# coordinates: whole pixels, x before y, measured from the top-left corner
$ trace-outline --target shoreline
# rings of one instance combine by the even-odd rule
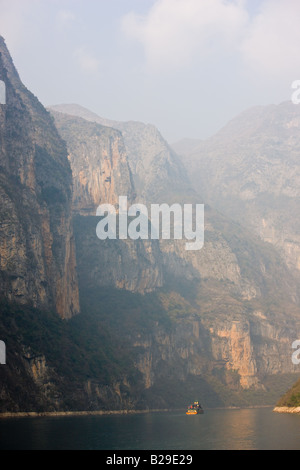
[[[125,415],[142,414],[161,412],[180,411],[178,410],[160,409],[158,410],[113,410],[89,411],[76,411],[54,412],[6,412],[0,413],[0,419],[23,418],[63,417],[72,417],[95,416]]]
[[[300,407],[275,407],[273,411],[277,413],[278,413],[285,414],[283,413],[290,414],[300,414]]]
[[[109,416],[145,414],[154,413],[182,412],[187,411],[182,408],[178,409],[158,409],[136,410],[109,410],[87,411],[79,411],[35,412],[4,412],[0,413],[0,420],[9,419],[27,418],[31,418],[72,417],[97,416]],[[272,409],[272,406],[268,405],[252,405],[254,406],[242,407],[228,407],[206,408],[206,410],[228,410],[259,409],[268,408]],[[300,414],[300,407],[299,412]]]

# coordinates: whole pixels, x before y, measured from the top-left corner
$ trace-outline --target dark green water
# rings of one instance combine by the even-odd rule
[[[208,410],[204,415],[192,416],[186,416],[184,412],[162,413],[93,417],[68,417],[0,420],[0,450],[18,449],[83,450],[300,450],[300,415],[282,415],[273,413],[271,409],[252,409],[250,410]]]

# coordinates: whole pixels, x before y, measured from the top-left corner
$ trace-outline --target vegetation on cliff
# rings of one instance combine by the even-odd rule
[[[278,402],[276,406],[279,407],[284,407],[293,408],[300,407],[300,379],[299,379],[288,392],[284,394]]]

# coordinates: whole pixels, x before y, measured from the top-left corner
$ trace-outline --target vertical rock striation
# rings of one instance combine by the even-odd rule
[[[0,105],[0,287],[1,295],[10,300],[40,308],[54,308],[62,318],[69,318],[79,312],[79,297],[76,270],[75,249],[72,225],[71,203],[72,199],[72,176],[65,145],[58,134],[51,117],[35,97],[22,84],[3,39],[0,36],[0,78],[6,84],[6,105]]]
[[[125,146],[122,135],[119,131],[95,123],[91,123],[77,117],[68,116],[58,112],[52,112],[57,127],[63,139],[67,142],[69,154],[68,158],[72,169],[74,186],[73,201],[73,209],[75,214],[95,216],[97,207],[101,204],[108,204],[117,205],[119,196],[127,196],[130,203],[134,197],[134,191],[131,173],[129,168]]]
[[[185,381],[188,377],[221,376],[226,385],[237,387],[241,390],[264,389],[264,377],[296,372],[290,358],[293,335],[300,331],[299,316],[299,297],[297,293],[297,281],[274,248],[206,205],[205,220],[205,244],[201,251],[190,252],[185,250],[185,241],[161,240],[156,242],[111,240],[104,242],[97,241],[95,234],[96,221],[91,218],[76,218],[76,233],[79,274],[85,288],[97,290],[114,287],[144,294],[163,287],[163,306],[160,314],[167,312],[173,323],[172,334],[158,326],[149,332],[149,337],[142,336],[134,345],[139,349],[136,367],[144,377],[145,390],[155,388],[163,378],[160,371],[172,370],[172,377]],[[75,105],[61,105],[51,109],[60,133],[67,143],[74,177],[74,209],[79,214],[94,214],[98,204],[107,202],[115,204],[119,195],[136,195],[136,202],[201,203],[202,197],[188,190],[189,182],[186,172],[156,129],[141,123],[118,123],[105,120]],[[102,125],[116,125],[117,131]],[[104,180],[109,174],[109,181]]]

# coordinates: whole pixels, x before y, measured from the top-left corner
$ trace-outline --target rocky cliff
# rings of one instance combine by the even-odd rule
[[[185,241],[136,242],[119,240],[102,242],[95,237],[97,218],[76,217],[76,233],[79,277],[82,292],[89,291],[96,298],[100,289],[115,287],[140,293],[153,292],[163,301],[160,307],[161,316],[164,311],[173,323],[172,333],[165,331],[159,324],[149,331],[149,337],[141,334],[139,341],[134,341],[134,349],[139,350],[136,366],[144,378],[145,390],[157,390],[157,385],[163,378],[160,371],[170,368],[174,377],[183,382],[189,377],[200,378],[206,376],[209,383],[215,375],[222,376],[221,382],[241,390],[253,389],[264,390],[266,377],[297,372],[291,361],[291,346],[295,333],[300,330],[298,284],[296,279],[274,249],[246,230],[206,206],[205,248],[198,252],[186,252]],[[78,188],[81,171],[93,175],[102,167],[110,147],[103,138],[101,151],[97,151],[99,144],[91,134],[91,130],[104,133],[103,124],[114,124],[75,106],[65,106],[53,108],[68,111],[70,115],[52,111],[60,133],[65,138],[73,156],[69,159],[75,167],[74,176],[74,186]],[[120,143],[121,139],[124,158],[128,154],[128,168],[125,164],[125,186],[120,184],[120,155],[115,161],[116,171],[111,180],[114,194],[135,194],[137,203],[143,201],[149,172],[139,172],[140,186],[127,174],[149,164],[151,169],[156,156],[157,147],[153,144],[153,133],[147,134],[142,124],[134,123],[117,123],[120,134],[110,128],[104,129]],[[179,174],[183,186],[178,188],[177,196],[171,196],[167,187],[159,180],[160,189],[155,193],[161,195],[162,201],[203,202],[196,192],[187,194],[184,185],[190,180],[182,167]],[[166,160],[158,160],[161,171],[167,182],[169,169],[177,166],[177,159],[170,153],[170,167]],[[106,183],[91,177],[87,192],[101,194]],[[141,131],[140,140],[146,153],[146,158],[138,145],[134,159],[132,144],[137,139],[135,131],[139,127]],[[70,116],[77,113],[89,121]],[[94,165],[94,155],[98,155],[97,166]],[[232,373],[238,374],[233,380]],[[130,162],[136,165],[131,169]]]
[[[54,308],[62,318],[69,318],[79,312],[79,299],[76,268],[75,246],[72,228],[71,202],[72,198],[72,177],[65,144],[59,136],[50,116],[37,99],[24,87],[14,66],[3,39],[0,37],[0,78],[6,84],[6,105],[0,105],[0,125],[1,135],[0,158],[0,218],[1,222],[0,239],[0,286],[1,296],[16,302],[42,308]]]
[[[157,288],[162,286],[162,265],[160,258],[159,245],[157,241],[146,240],[114,240],[100,241],[96,235],[96,229],[99,219],[95,217],[97,209],[100,204],[112,204],[118,212],[119,196],[126,196],[128,200],[128,207],[134,202],[137,195],[132,175],[128,161],[128,155],[123,136],[120,131],[73,116],[51,111],[54,117],[57,128],[68,146],[69,158],[73,175],[73,211],[75,215],[76,241],[78,256],[79,272],[86,286],[97,283],[98,287],[115,287],[135,292],[150,292]]]
[[[129,204],[135,197],[131,172],[129,166],[127,153],[122,134],[117,130],[95,123],[91,123],[83,119],[52,111],[56,125],[63,139],[67,142],[69,155],[69,159],[72,170],[74,186],[73,191],[73,210],[75,214],[88,215],[95,215],[99,204],[110,204],[117,206],[120,196],[127,196]]]
[[[146,204],[179,201],[183,199],[187,201],[195,196],[195,192],[191,189],[190,182],[183,165],[180,159],[165,140],[157,128],[153,125],[134,121],[124,122],[109,120],[102,117],[78,105],[63,104],[50,107],[52,112],[57,111],[66,115],[75,116],[80,117],[87,121],[99,124],[103,126],[119,130],[122,134],[128,158],[128,162],[131,172],[136,193],[138,195],[139,201]]]
[[[277,249],[247,226],[235,222],[206,205],[205,218],[205,244],[203,250],[192,252],[185,251],[185,241],[99,240],[96,236],[95,208],[103,202],[117,205],[118,195],[127,195],[129,202],[202,203],[202,195],[189,188],[189,179],[183,166],[155,127],[137,123],[113,123],[91,116],[87,109],[78,117],[55,112],[54,117],[60,137],[52,119],[36,99],[23,87],[2,40],[1,44],[0,77],[7,85],[7,105],[1,107],[0,196],[1,200],[0,269],[1,306],[0,313],[0,333],[7,346],[7,366],[1,367],[0,411],[52,411],[181,407],[200,396],[204,406],[216,406],[270,403],[293,383],[297,368],[292,362],[291,344],[300,334],[300,307],[298,278],[291,263],[286,263]],[[78,274],[82,314],[74,315],[79,309],[75,266]],[[278,180],[277,174],[270,172],[269,191]],[[295,188],[294,175],[289,169],[289,188]],[[297,142],[290,139],[291,154],[297,150]],[[71,218],[71,205],[74,212],[74,236]],[[216,176],[226,171],[220,163]],[[203,178],[203,187],[208,196],[209,179],[205,187]],[[276,153],[273,144],[269,158]],[[245,163],[245,173],[252,166]],[[74,192],[72,196],[72,168]],[[243,127],[239,132],[244,139]]]

